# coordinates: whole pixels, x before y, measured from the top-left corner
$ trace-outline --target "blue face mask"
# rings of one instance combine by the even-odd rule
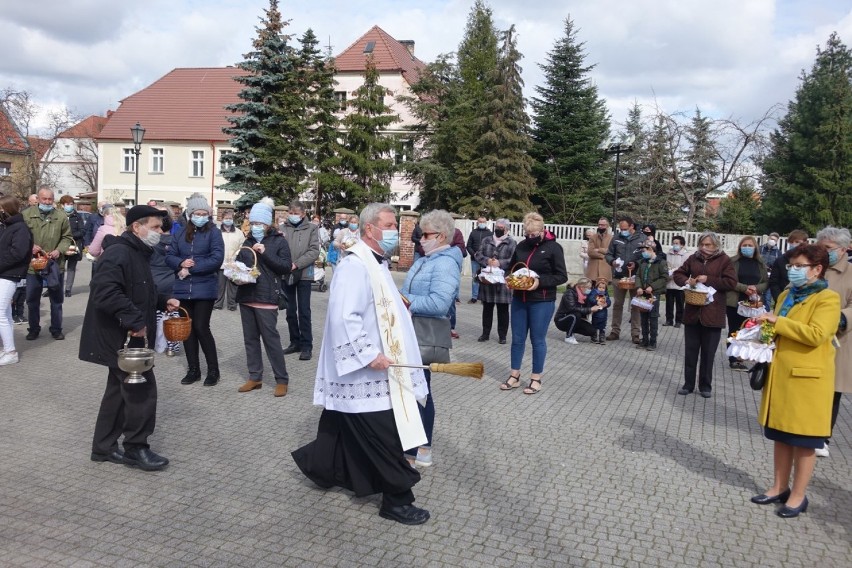
[[[67,205],[63,207],[63,208],[66,213],[71,213],[74,211],[74,207],[71,205]]]
[[[622,237],[629,237],[630,235],[630,231],[628,230],[623,230],[619,232]]]
[[[264,227],[260,226],[251,226],[251,232],[252,236],[258,243],[261,242],[265,235],[265,231]]]
[[[192,223],[199,228],[203,227],[208,221],[208,215],[193,215],[191,218]]]
[[[839,249],[829,250],[828,255],[829,265],[833,265],[837,263],[839,259]]]
[[[232,219],[225,219],[221,222],[226,226],[233,226],[234,222]]]
[[[741,255],[747,258],[752,258],[754,254],[755,250],[754,247],[744,246],[740,248]]]
[[[302,217],[297,215],[288,215],[288,220],[292,225],[296,225],[300,223],[302,219]]]
[[[349,229],[352,231],[356,231],[358,228],[358,224],[354,223],[350,223],[349,225]]]
[[[651,258],[651,253],[647,251],[643,251],[641,254],[643,259],[647,259],[646,260]]]
[[[788,243],[788,250],[791,250],[795,248],[798,244],[799,243]]]
[[[808,279],[807,272],[807,267],[798,268],[794,267],[790,267],[787,272],[788,279],[791,285],[798,288],[803,286],[807,284]]]
[[[476,226],[480,229],[485,229],[487,228],[487,224],[483,223],[480,223]]]
[[[391,253],[398,246],[399,238],[399,232],[396,230],[390,229],[392,230],[382,230],[382,239],[379,244],[383,251],[387,254]]]
[[[41,203],[37,206],[41,212],[47,213],[51,212],[54,208],[55,207],[51,204],[46,205]]]
[[[678,252],[681,250],[681,246],[679,245],[674,245],[673,244],[672,249],[674,252]]]

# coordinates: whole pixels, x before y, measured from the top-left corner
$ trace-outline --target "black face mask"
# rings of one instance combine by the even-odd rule
[[[494,231],[494,235],[499,238],[503,236],[505,234],[505,230],[503,229],[496,228]]]
[[[528,243],[533,245],[536,244],[540,243],[542,239],[542,235],[536,236],[531,236],[527,235],[525,239]]]
[[[597,228],[597,232],[600,234],[605,234],[607,230],[606,228]]]

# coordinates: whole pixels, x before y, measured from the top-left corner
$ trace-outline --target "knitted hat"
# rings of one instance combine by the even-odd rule
[[[608,279],[603,277],[600,277],[595,280],[596,285],[602,284],[600,283],[608,284]]]
[[[252,222],[262,223],[271,226],[273,221],[273,212],[274,202],[271,198],[265,197],[252,206],[249,216],[249,221]]]
[[[187,200],[187,204],[185,210],[186,217],[189,219],[196,210],[203,210],[208,211],[208,213],[212,212],[210,207],[205,197],[199,193],[193,193]]]

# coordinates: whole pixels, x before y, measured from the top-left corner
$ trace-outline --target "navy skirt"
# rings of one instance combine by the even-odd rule
[[[825,437],[797,435],[774,429],[770,427],[764,427],[764,433],[765,437],[771,440],[793,446],[814,449],[820,449],[824,448],[825,441]]]

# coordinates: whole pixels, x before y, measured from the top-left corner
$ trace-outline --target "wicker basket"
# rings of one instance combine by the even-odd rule
[[[685,303],[689,305],[698,306],[704,306],[706,303],[708,292],[702,291],[686,288],[684,291],[684,295]]]
[[[638,309],[638,311],[647,313],[653,309],[655,300],[653,297],[650,299],[635,297],[631,300],[630,305]]]
[[[631,290],[636,288],[637,286],[634,279],[631,277],[620,279],[615,283],[619,289],[627,290]]]
[[[47,266],[49,258],[43,251],[39,251],[33,255],[31,262],[31,266],[34,271],[38,272],[44,270]]]
[[[257,278],[260,274],[256,252],[251,247],[242,246],[238,251],[242,249],[248,250],[252,253],[254,261],[253,266],[249,268],[243,268],[236,263],[236,254],[234,259],[224,265],[224,276],[236,285],[251,284],[256,283]]]
[[[163,320],[163,333],[166,339],[171,342],[184,341],[190,336],[192,321],[186,309],[180,306],[179,310],[183,311],[186,317],[171,318]]]
[[[510,273],[506,278],[506,284],[509,289],[522,291],[529,290],[535,285],[536,279],[531,276],[514,275],[516,269],[528,268],[526,264],[522,262],[518,262],[511,268]]]

